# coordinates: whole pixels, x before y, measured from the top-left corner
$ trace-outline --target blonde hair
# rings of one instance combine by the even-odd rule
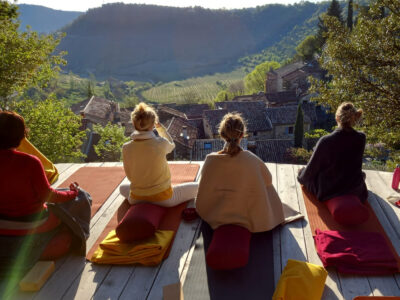
[[[145,131],[152,130],[155,123],[158,122],[158,117],[154,109],[150,106],[143,102],[142,102],[137,105],[136,105],[134,110],[131,115],[132,122],[134,126],[135,129],[139,131]]]
[[[241,139],[246,132],[246,126],[244,121],[239,113],[227,113],[223,118],[219,126],[219,134],[226,142],[225,148],[218,153],[224,154],[228,154],[234,156],[242,150],[239,144]]]
[[[338,123],[338,125],[344,128],[353,127],[360,119],[363,113],[363,109],[358,109],[358,110],[354,107],[353,103],[347,102],[343,102],[338,108],[336,112],[336,119]]]

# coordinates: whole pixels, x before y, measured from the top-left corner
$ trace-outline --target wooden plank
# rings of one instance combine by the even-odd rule
[[[390,203],[386,200],[388,196],[393,195],[400,195],[395,191],[391,187],[391,174],[386,172],[366,171],[366,182],[369,190],[378,195],[377,202],[384,212],[387,218],[391,224],[397,235],[400,239],[400,208],[395,207],[394,205]]]
[[[118,162],[104,162],[102,165],[102,167],[113,167],[118,165],[120,163]]]
[[[280,238],[281,232],[280,234],[281,227],[279,226],[274,229],[273,230],[273,250],[274,272],[274,283],[275,287],[276,287],[280,277],[282,270],[281,249],[281,242]],[[273,163],[266,163],[266,165],[270,172],[272,176],[272,182],[274,187],[277,192],[278,190],[277,165],[277,164]]]
[[[308,261],[304,238],[304,235],[301,221],[296,221],[282,226],[281,227],[281,253],[282,267],[286,266],[288,258],[302,261]],[[294,178],[293,169],[291,165],[281,164],[277,166],[278,188],[278,193],[282,202],[287,204],[296,210],[300,210],[298,198],[297,199],[296,185]]]
[[[175,283],[180,281],[181,274],[185,265],[189,253],[192,247],[199,225],[199,220],[195,223],[188,223],[182,222],[179,228],[173,245],[169,256],[164,262],[161,266],[158,273],[153,285],[147,298],[145,299],[162,299],[162,290],[164,286]]]
[[[133,273],[135,269],[135,266],[113,266],[105,278],[96,292],[94,296],[95,299],[118,299]]]
[[[385,177],[381,176],[381,172],[373,171],[366,171],[367,176],[366,181],[368,187],[371,192],[368,199],[383,227],[391,240],[393,245],[398,253],[400,253],[400,244],[399,237],[400,233],[399,228],[400,225],[399,220],[399,210],[394,206],[385,200],[387,196],[393,193],[388,181],[390,177]],[[383,295],[392,295],[396,296],[400,294],[400,277],[398,273],[393,276],[378,277],[372,276],[368,277],[374,295],[378,296]]]
[[[59,173],[60,174],[64,172],[66,170],[74,164],[71,163],[57,163],[59,164],[55,164],[55,166],[57,169]]]
[[[365,276],[357,276],[342,274],[338,274],[342,290],[342,294],[345,300],[346,299],[352,299],[358,296],[371,296],[374,294],[373,293],[369,284],[369,282]]]
[[[322,266],[322,263],[316,251],[309,221],[303,198],[301,187],[297,180],[298,170],[304,166],[298,165],[293,165],[293,172],[295,177],[297,196],[299,200],[300,212],[304,215],[304,219],[302,222],[303,231],[304,235],[306,250],[308,258],[308,262],[318,265]],[[327,269],[328,273],[323,294],[322,299],[326,300],[343,299],[339,280],[335,269]]]

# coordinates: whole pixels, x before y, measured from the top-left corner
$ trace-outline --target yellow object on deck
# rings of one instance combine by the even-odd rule
[[[94,253],[91,259],[91,262],[102,264],[141,264],[147,266],[152,266],[157,265],[162,261],[165,254],[170,245],[174,235],[174,231],[165,231],[157,230],[154,236],[147,239],[131,243],[121,243],[116,234],[114,229],[107,236],[100,244],[98,248]]]
[[[17,150],[18,151],[33,155],[37,157],[41,161],[45,171],[46,175],[47,178],[50,184],[52,184],[57,181],[59,174],[57,169],[52,162],[45,157],[36,147],[27,140],[27,138],[24,138],[21,142]]]
[[[289,259],[282,273],[273,296],[272,300],[320,300],[323,292],[327,275],[327,271],[321,266],[300,261]]]
[[[53,261],[38,261],[34,266],[25,276],[20,282],[19,285],[22,291],[32,292],[39,291],[40,289],[55,269],[55,265]]]

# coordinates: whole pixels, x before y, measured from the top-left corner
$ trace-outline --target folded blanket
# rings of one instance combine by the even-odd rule
[[[349,232],[327,231],[321,231],[317,229],[315,239],[317,251],[325,267],[332,266],[336,267],[338,272],[351,274],[374,275],[392,274],[398,271],[397,261],[387,243],[385,239],[381,234],[374,232]]]
[[[26,153],[32,155],[36,156],[41,162],[44,168],[46,176],[50,184],[52,184],[58,180],[59,174],[57,169],[53,163],[46,157],[32,144],[31,144],[25,137],[21,142],[17,149],[18,151]]]
[[[158,265],[162,260],[166,251],[169,247],[174,236],[174,231],[165,231],[157,230],[154,236],[147,239],[129,243],[122,243],[116,235],[115,230],[112,230],[100,244],[90,260],[95,263],[102,264],[141,264],[147,266],[151,266]]]

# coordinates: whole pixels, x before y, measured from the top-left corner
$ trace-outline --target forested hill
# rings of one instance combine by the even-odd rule
[[[20,4],[19,7],[19,18],[21,22],[21,29],[25,29],[27,25],[31,26],[32,30],[36,31],[40,33],[50,33],[56,31],[70,23],[83,13],[82,12],[66,11],[56,10],[41,6],[34,5]]]
[[[102,7],[90,10],[65,28],[66,36],[59,45],[59,49],[68,51],[67,57],[68,62],[67,69],[84,76],[93,73],[99,78],[114,77],[126,80],[139,80],[168,81],[218,72],[229,71],[236,66],[239,58],[262,50],[278,43],[297,28],[305,28],[288,39],[289,47],[293,49],[316,24],[318,14],[325,11],[327,3],[318,3],[302,2],[294,5],[268,5],[251,9],[231,10],[211,10],[198,7],[182,8],[160,6],[116,3],[103,5]]]

